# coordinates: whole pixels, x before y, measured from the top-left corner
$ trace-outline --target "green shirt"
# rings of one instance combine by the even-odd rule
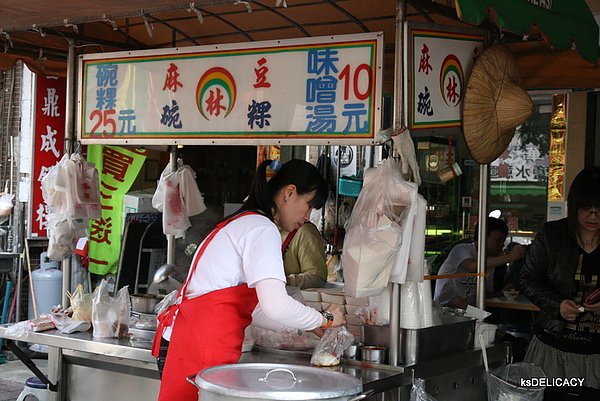
[[[309,288],[322,287],[325,283],[327,279],[327,270],[324,241],[315,225],[309,222],[301,226],[293,238],[283,256],[284,266],[288,285],[297,287],[301,289]],[[281,231],[282,242],[284,241],[289,232]]]

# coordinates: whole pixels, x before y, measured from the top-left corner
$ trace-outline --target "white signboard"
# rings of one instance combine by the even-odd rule
[[[412,28],[409,32],[409,78],[410,82],[408,100],[409,129],[449,128],[461,126],[461,107],[467,80],[477,55],[483,51],[484,35],[456,33],[435,29],[420,29]]]
[[[380,125],[381,73],[383,49],[382,33],[365,34],[198,47],[131,52],[107,53],[82,56],[78,136],[83,143],[122,144],[190,144],[211,143],[234,144],[317,144],[338,143],[371,144]]]

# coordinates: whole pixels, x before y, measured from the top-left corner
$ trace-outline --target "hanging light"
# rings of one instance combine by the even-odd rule
[[[280,7],[282,4],[284,8],[287,8],[287,5],[286,0],[276,0],[276,7]]]

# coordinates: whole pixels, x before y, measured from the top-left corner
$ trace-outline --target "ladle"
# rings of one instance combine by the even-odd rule
[[[175,272],[176,266],[172,264],[167,263],[159,267],[155,273],[153,277],[153,283],[160,283],[167,279],[169,277]]]

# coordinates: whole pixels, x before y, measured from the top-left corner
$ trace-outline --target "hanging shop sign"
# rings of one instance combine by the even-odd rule
[[[93,162],[99,171],[102,212],[101,218],[89,222],[89,245],[88,249],[89,267],[90,272],[100,275],[113,274],[117,273],[118,264],[121,248],[123,219],[122,215],[124,195],[129,191],[139,173],[146,158],[146,150],[120,147],[116,146],[103,146],[98,145],[88,147],[88,161]]]
[[[407,45],[408,63],[407,86],[408,125],[410,129],[456,128],[461,126],[461,119],[460,114],[467,80],[476,57],[483,51],[484,37],[483,33],[463,33],[453,32],[447,27],[422,28],[417,24],[409,24]]]
[[[49,210],[42,197],[41,182],[48,172],[50,168],[58,162],[64,153],[65,127],[65,109],[66,79],[62,77],[41,76],[36,74],[35,78],[34,123],[32,162],[32,170],[30,190],[30,221],[28,225],[28,238],[47,238],[47,217]]]
[[[363,34],[157,50],[86,55],[81,57],[80,70],[78,137],[83,143],[122,144],[325,144],[334,143],[371,144],[380,126],[383,43],[383,33]]]

